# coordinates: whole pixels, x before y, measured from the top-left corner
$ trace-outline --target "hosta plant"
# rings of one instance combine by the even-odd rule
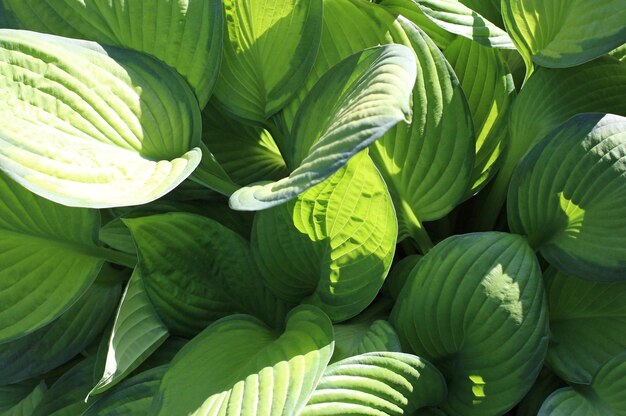
[[[127,0],[0,0],[0,415],[164,415],[227,416],[426,415],[481,416],[626,415],[626,0]]]

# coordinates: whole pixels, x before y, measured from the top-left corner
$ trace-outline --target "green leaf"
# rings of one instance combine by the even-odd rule
[[[626,281],[607,283],[592,282],[574,277],[550,268],[544,275],[550,313],[550,344],[546,362],[560,377],[569,382],[581,384],[589,384],[599,367],[608,359],[626,349],[626,340],[623,336],[626,332],[626,292]]]
[[[444,400],[446,393],[446,385],[443,376],[432,364],[416,356],[397,352],[376,352],[351,357],[331,365],[326,370],[315,391],[299,416],[359,415],[368,416],[376,416],[387,415],[391,416],[412,415],[422,407],[437,405]]]
[[[179,212],[123,220],[131,231],[138,249],[139,258],[138,269],[143,279],[148,296],[163,322],[174,334],[194,335],[216,320],[237,312],[247,312],[271,323],[282,321],[287,307],[275,298],[264,286],[255,268],[248,243],[245,239],[216,221],[198,215]]]
[[[151,404],[154,396],[158,390],[162,378],[168,368],[167,366],[161,366],[146,371],[124,380],[105,395],[100,398],[83,412],[80,416],[98,416],[102,415],[129,416],[149,416]]]
[[[46,384],[42,381],[31,390],[22,391],[21,385],[19,388],[10,390],[11,386],[4,388],[5,392],[0,392],[0,396],[4,393],[13,394],[17,394],[17,396],[12,397],[14,403],[11,407],[0,406],[0,415],[5,416],[30,416],[43,397],[47,389]],[[21,396],[25,393],[25,396]]]
[[[551,371],[544,367],[541,371],[537,379],[527,394],[516,407],[515,416],[537,416],[538,412],[546,398],[556,390],[568,386],[565,382],[559,378]]]
[[[279,298],[292,303],[304,302],[316,305],[326,312],[333,322],[349,319],[362,311],[373,301],[381,286],[388,271],[394,254],[397,232],[397,226],[392,203],[384,183],[365,151],[356,156],[341,170],[322,183],[300,195],[296,200],[270,210],[257,213],[251,240],[253,254],[265,283]]]
[[[202,112],[203,130],[202,134],[203,140],[212,151],[216,158],[234,181],[238,183],[249,183],[264,180],[277,180],[289,174],[282,156],[271,134],[263,128],[238,122],[222,113],[211,101]]]
[[[392,312],[391,319],[404,346],[435,365],[446,377],[449,393],[445,403],[440,407],[449,415],[477,416],[502,414],[519,402],[529,389],[541,369],[548,345],[547,307],[538,260],[522,236],[491,232],[452,236],[438,244],[424,256],[413,270]]]
[[[0,30],[0,168],[28,189],[51,200],[67,205],[98,208],[142,204],[164,195],[189,176],[200,161],[201,153],[199,149],[201,129],[200,113],[196,99],[184,80],[167,66],[146,55],[136,52],[101,46],[95,43],[23,31]]]
[[[477,211],[485,218],[478,228],[487,230],[493,227],[506,198],[506,194],[512,174],[518,162],[531,147],[551,131],[576,114],[588,112],[600,112],[617,114],[626,116],[626,102],[623,98],[626,94],[626,65],[608,57],[603,57],[580,66],[563,69],[539,68],[527,81],[512,106],[509,125],[509,141],[502,164],[493,183],[477,196],[481,202]]]
[[[504,150],[508,141],[508,130],[509,110],[515,96],[515,87],[511,73],[499,50],[488,48],[463,38],[459,37],[444,50],[444,54],[457,75],[468,102],[476,133],[475,156],[474,165],[471,176],[471,186],[465,196],[468,197],[478,192],[495,174],[501,163]]]
[[[347,163],[349,159],[376,140],[397,123],[408,118],[410,113],[409,103],[410,95],[415,79],[415,57],[407,47],[400,45],[383,45],[359,52],[343,60],[324,75],[307,96],[296,117],[292,135],[294,146],[287,162],[290,167],[296,167],[287,178],[264,185],[254,185],[242,188],[230,197],[230,207],[240,210],[259,210],[275,206],[290,200],[329,177]]]
[[[80,415],[88,406],[85,400],[89,390],[95,381],[94,374],[95,356],[90,356],[75,365],[58,379],[46,392],[38,405],[30,416],[73,416]]]
[[[115,308],[120,297],[121,287],[119,277],[120,272],[106,266],[102,270],[98,279],[71,307],[55,320],[47,325],[25,336],[5,344],[0,344],[0,384],[9,384],[39,376],[65,363],[82,351],[101,333]]]
[[[438,219],[448,214],[463,198],[469,186],[474,154],[475,142],[471,116],[463,91],[452,69],[441,52],[420,29],[407,20],[399,19],[399,23],[404,30],[417,57],[417,78],[413,91],[412,107],[413,119],[412,124],[399,124],[388,132],[371,147],[371,155],[389,187],[397,211],[399,226],[399,241],[408,235],[420,241],[421,222]]]
[[[393,265],[385,281],[382,292],[395,300],[397,300],[401,293],[411,272],[418,262],[423,256],[419,255],[409,255],[404,257]]]
[[[96,241],[99,220],[97,211],[64,207],[34,195],[0,172],[0,259],[0,344],[22,337],[55,320],[85,293],[96,277],[103,262]]]
[[[549,263],[567,273],[586,279],[600,281],[624,280],[626,274],[626,118],[608,114],[581,114],[572,118],[550,133],[530,151],[518,165],[510,184],[507,202],[508,219],[510,228],[514,232],[527,235],[530,245],[539,250]]]
[[[308,305],[295,308],[288,315],[284,332],[280,333],[272,330],[253,317],[245,315],[234,315],[217,321],[186,345],[176,357],[164,377],[154,402],[151,414],[158,415],[191,414],[199,416],[220,415],[228,416],[279,415],[297,415],[304,406],[321,377],[331,357],[333,349],[333,333],[330,321],[319,309]]]
[[[261,123],[278,111],[284,106],[301,85],[313,65],[318,48],[322,27],[323,0],[318,0],[223,0],[226,19],[226,33],[224,41],[224,57],[219,78],[214,94],[217,101],[227,112],[241,118]]]
[[[559,389],[547,398],[539,411],[538,416],[622,416],[626,415],[626,409],[624,405],[626,401],[626,351],[612,358],[602,365],[596,374],[590,386],[577,386]]]
[[[489,21],[478,13],[465,5],[460,0],[415,0],[424,14],[436,24],[447,31],[474,41],[484,46],[495,48],[515,49],[515,47],[510,37],[505,31]]]
[[[334,325],[335,345],[334,353],[331,362],[334,362],[365,353],[386,351],[397,352],[401,352],[401,345],[397,334],[394,328],[386,321],[381,319],[346,323]]]
[[[124,0],[101,1],[87,0],[66,0],[61,3],[55,0],[1,0],[6,8],[19,22],[21,28],[74,38],[91,40],[105,44],[144,52],[157,58],[171,66],[186,79],[195,92],[202,108],[207,102],[217,77],[222,51],[223,14],[221,1],[168,0],[155,3],[145,0],[134,0],[130,3]]]
[[[137,367],[165,341],[169,334],[167,329],[158,316],[148,297],[140,272],[135,270],[127,286],[116,315],[112,331],[110,336],[106,361],[104,372],[100,380],[89,394],[99,394],[111,388]]]
[[[626,42],[626,3],[622,0],[553,0],[548,2],[543,0],[502,0],[502,12],[504,21],[514,43],[524,58],[527,68],[527,77],[533,72],[533,62],[541,66],[561,68],[579,65],[607,53],[616,47]]]
[[[626,62],[626,43],[617,48],[610,52],[610,55],[619,60],[622,62]]]

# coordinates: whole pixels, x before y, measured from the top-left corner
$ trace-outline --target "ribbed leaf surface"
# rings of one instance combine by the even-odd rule
[[[547,398],[537,416],[622,416],[626,415],[626,378],[626,351],[608,360],[597,372],[590,386],[578,386],[559,389]]]
[[[138,248],[139,260],[138,266],[149,298],[166,326],[175,333],[193,335],[205,328],[211,322],[237,312],[248,312],[270,323],[282,321],[286,308],[264,286],[254,266],[248,242],[233,231],[215,221],[198,215],[180,212],[123,220],[130,229]]]
[[[139,271],[135,270],[127,286],[117,311],[111,334],[109,338],[105,368],[100,380],[89,394],[99,394],[111,388],[137,367],[164,342],[168,335],[168,330],[159,318],[146,292],[143,280]]]
[[[553,131],[532,149],[518,165],[510,184],[508,196],[508,219],[512,232],[528,235],[530,245],[539,250],[550,264],[568,273],[586,279],[600,281],[622,280],[626,278],[626,118],[614,115],[598,114],[582,114],[572,118]]]
[[[151,414],[158,415],[192,414],[196,416],[214,416],[297,415],[307,401],[325,370],[333,351],[333,334],[330,320],[318,309],[311,306],[299,306],[288,314],[285,331],[280,333],[270,329],[256,319],[246,315],[234,315],[216,322],[187,344],[175,358],[164,377],[155,400]]]
[[[293,148],[287,165],[294,169],[288,177],[268,184],[244,187],[233,194],[230,199],[231,208],[241,210],[260,210],[281,204],[294,198],[301,193],[326,179],[346,164],[349,159],[380,137],[388,130],[402,120],[406,121],[410,115],[410,92],[415,81],[415,57],[409,49],[401,45],[384,45],[362,51],[348,57],[335,66],[322,77],[307,96],[297,115],[292,133]]]
[[[34,195],[0,172],[0,259],[0,344],[24,336],[53,321],[72,305],[89,287],[94,280],[103,262],[99,256],[96,237],[99,220],[97,211],[64,207]]]
[[[46,385],[43,381],[31,389],[22,390],[21,388],[12,389],[12,386],[8,386],[4,391],[0,391],[0,402],[6,402],[2,396],[6,395],[6,398],[14,402],[10,404],[4,403],[8,406],[0,406],[0,413],[4,416],[31,416],[33,411],[41,400],[47,389]],[[11,397],[8,396],[15,393],[15,396]],[[26,394],[23,397],[22,394]]]
[[[388,321],[379,319],[374,321],[367,320],[362,322],[350,322],[343,324],[338,324],[333,326],[335,337],[335,350],[331,361],[334,362],[358,355],[373,352],[381,352],[385,351],[400,352],[401,348],[400,342],[397,334],[395,330]]]
[[[446,394],[445,380],[439,371],[427,361],[413,355],[396,352],[376,352],[356,356],[342,360],[328,367],[313,394],[299,416],[361,415],[366,416],[389,416],[414,415],[417,410],[423,407],[436,405],[443,401]]]
[[[616,47],[626,42],[626,0],[508,0],[502,2],[502,12],[505,24],[517,48],[522,54],[527,66],[527,74],[531,73],[534,63],[547,67],[569,67],[581,64],[607,53]]]
[[[321,34],[323,0],[223,0],[226,19],[226,31],[224,43],[224,56],[219,80],[215,89],[215,98],[226,111],[238,117],[262,123],[283,107],[300,86],[313,65],[318,48]]]
[[[451,237],[436,245],[416,266],[393,310],[391,319],[404,345],[416,354],[428,360],[441,370],[447,380],[449,393],[442,409],[449,415],[477,416],[502,414],[516,404],[525,395],[540,371],[548,344],[547,308],[539,265],[534,253],[521,236],[492,232],[470,234]]]
[[[303,302],[313,304],[324,310],[334,322],[349,319],[363,310],[372,302],[379,290],[389,269],[394,254],[397,232],[397,226],[392,203],[383,181],[366,152],[362,152],[354,158],[342,169],[327,180],[299,196],[295,201],[257,214],[251,242],[254,258],[260,270],[266,285],[280,298],[293,303]]]
[[[171,66],[186,79],[194,91],[202,108],[206,104],[218,75],[222,51],[223,14],[221,1],[185,0],[164,0],[156,2],[145,0],[114,0],[110,1],[88,0],[2,0],[7,12],[11,13],[21,28],[74,38],[91,40],[105,44],[144,52],[157,58]]]
[[[101,208],[146,203],[165,194],[189,176],[200,161],[200,150],[194,147],[200,143],[201,121],[197,101],[185,81],[167,66],[146,55],[136,52],[106,47],[91,42],[74,40],[31,32],[0,29],[0,148],[0,168],[33,192],[65,205]]]
[[[109,276],[118,280],[120,272],[108,267],[104,267],[98,280],[66,311],[56,320],[34,332],[8,343],[0,344],[0,384],[8,384],[18,382],[39,376],[65,363],[85,349],[103,330],[112,314],[120,297],[121,291],[120,284],[103,281]]]
[[[550,344],[546,363],[562,378],[570,382],[582,384],[589,384],[597,369],[608,359],[626,350],[626,301],[626,281],[607,283],[592,282],[574,277],[550,268],[545,274],[550,314]]]

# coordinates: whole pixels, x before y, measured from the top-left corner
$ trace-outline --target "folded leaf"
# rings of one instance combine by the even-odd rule
[[[333,332],[329,319],[318,309],[311,306],[299,306],[288,314],[285,331],[279,334],[251,316],[243,315],[234,315],[215,322],[185,346],[175,358],[164,377],[156,397],[150,414],[159,415],[192,414],[198,416],[221,415],[227,416],[284,415],[297,415],[304,406],[322,376],[333,351]]]
[[[546,399],[539,411],[538,416],[603,416],[607,415],[618,416],[626,416],[626,409],[624,405],[626,401],[626,351],[607,361],[597,372],[590,386],[579,386],[563,388],[556,391]]]
[[[478,13],[465,5],[463,1],[455,0],[415,0],[424,14],[436,24],[442,28],[450,32],[472,40],[484,46],[495,48],[515,49],[515,47],[510,37],[505,31],[489,21]]]
[[[384,415],[395,416],[421,414],[415,412],[420,408],[437,405],[445,399],[446,391],[445,380],[439,371],[427,361],[415,356],[398,352],[374,352],[348,358],[331,365],[327,368],[316,389],[299,416],[361,415],[366,416],[377,416]]]
[[[207,102],[217,77],[222,51],[223,14],[221,1],[181,0],[166,0],[155,3],[147,0],[134,0],[130,2],[123,0],[102,1],[94,0],[65,0],[61,2],[54,0],[1,0],[20,28],[74,38],[85,39],[147,53],[170,65],[187,80],[196,94],[202,108]]]
[[[381,286],[388,271],[394,254],[397,232],[397,225],[392,203],[383,180],[365,151],[356,156],[342,169],[327,180],[299,196],[296,200],[270,210],[257,213],[251,239],[253,255],[266,285],[280,298],[291,303],[311,303],[323,309],[334,322],[349,319],[362,311],[373,301]]]
[[[589,384],[597,370],[606,360],[626,350],[626,340],[623,336],[626,332],[626,292],[626,282],[600,283],[583,280],[550,268],[544,275],[550,313],[550,343],[546,363],[563,379],[569,382],[581,384]]]
[[[0,172],[0,259],[0,344],[22,337],[55,320],[86,292],[96,277],[103,263],[97,243],[98,213],[93,210],[64,207],[34,195]]]
[[[141,53],[101,46],[95,43],[23,31],[0,30],[0,161],[0,168],[28,189],[47,198],[66,205],[98,208],[142,204],[164,195],[189,176],[200,161],[200,150],[194,147],[200,143],[201,121],[197,101],[185,81],[166,65]]]
[[[143,279],[146,291],[160,318],[173,333],[187,336],[194,335],[217,319],[239,312],[246,312],[254,315],[269,323],[282,322],[287,307],[266,289],[254,266],[248,243],[244,238],[214,220],[194,214],[179,212],[123,220],[131,231],[138,250],[139,259],[138,270]]]
[[[340,360],[362,354],[373,352],[382,352],[386,351],[395,352],[401,352],[401,347],[400,342],[397,334],[394,328],[385,320],[378,319],[373,321],[369,320],[356,322],[351,322],[334,325],[335,345],[334,353],[331,362],[336,362]]]
[[[518,165],[511,181],[507,202],[508,221],[512,232],[527,235],[530,245],[539,250],[549,263],[567,273],[586,279],[600,281],[625,280],[626,273],[626,118],[614,115],[588,113],[575,116],[550,133],[530,151]]]
[[[99,394],[111,388],[137,367],[166,340],[169,334],[167,329],[158,316],[148,297],[140,272],[135,270],[127,286],[116,315],[109,341],[105,369],[100,380],[89,394]]]
[[[10,384],[37,377],[67,362],[86,348],[102,332],[115,308],[121,293],[120,272],[106,266],[102,270],[98,279],[70,308],[54,321],[34,332],[8,343],[0,344],[0,384]]]
[[[219,79],[214,94],[217,101],[227,112],[241,118],[254,121],[261,124],[284,106],[301,85],[314,63],[321,35],[323,0],[223,0],[226,19],[226,32],[224,42],[224,57]]]
[[[503,19],[516,47],[522,54],[526,63],[528,77],[533,69],[533,62],[541,66],[550,67],[569,67],[578,65],[598,57],[626,42],[626,5],[623,0],[508,0],[502,2]]]
[[[411,91],[415,80],[415,57],[407,47],[400,45],[383,45],[354,54],[342,61],[325,74],[307,96],[296,117],[292,133],[294,147],[288,162],[295,168],[288,177],[268,184],[247,186],[235,192],[230,198],[230,207],[240,210],[261,210],[286,202],[326,179],[346,164],[349,159],[380,137],[398,122],[408,119],[410,112],[409,104]]]
[[[490,232],[454,236],[442,241],[424,256],[413,270],[392,312],[391,319],[404,346],[435,365],[446,377],[449,393],[441,408],[449,415],[477,416],[502,414],[519,402],[529,389],[541,369],[548,345],[547,307],[538,261],[523,237],[504,233]]]

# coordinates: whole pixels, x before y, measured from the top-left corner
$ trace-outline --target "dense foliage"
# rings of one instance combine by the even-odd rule
[[[0,415],[190,415],[299,416],[346,415],[575,416],[626,415],[626,0],[0,0]]]

